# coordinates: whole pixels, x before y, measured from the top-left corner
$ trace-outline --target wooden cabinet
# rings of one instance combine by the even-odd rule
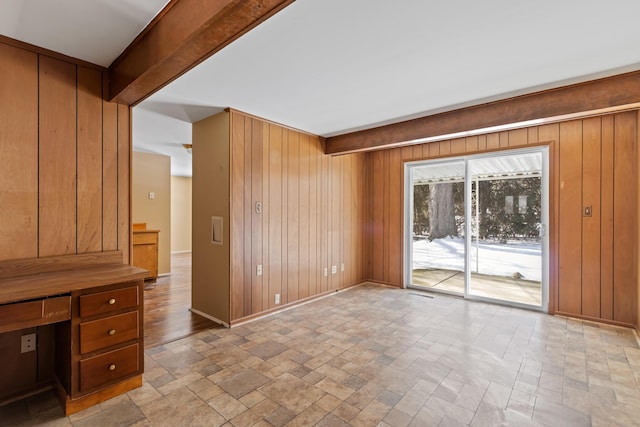
[[[78,364],[72,367],[72,373],[76,367],[78,375],[72,382],[72,398],[82,396],[97,389],[114,384],[122,380],[141,373],[143,364],[142,353],[142,286],[141,281],[114,285],[105,291],[101,288],[85,290],[78,297],[78,314],[73,323],[79,323],[71,335],[77,334],[79,346],[76,356]]]
[[[134,227],[133,234],[133,254],[132,264],[137,267],[145,269],[149,271],[149,273],[145,279],[157,279],[158,273],[158,236],[159,230],[154,230],[146,229],[146,225],[142,227]]]
[[[0,389],[0,401],[7,399],[11,401],[53,384],[60,398],[67,416],[142,385],[142,376],[144,368],[143,321],[143,294],[145,270],[122,264],[122,251],[0,262],[0,332],[6,332],[0,342],[8,350],[0,353],[0,364],[21,364],[20,378],[31,374],[33,379]],[[20,331],[37,332],[38,345],[33,352],[20,354]]]

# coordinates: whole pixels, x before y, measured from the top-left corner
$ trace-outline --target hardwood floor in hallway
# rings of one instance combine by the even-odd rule
[[[149,348],[185,337],[201,331],[213,328],[222,328],[221,326],[190,311],[191,301],[191,252],[172,254],[171,260],[172,270],[171,275],[159,277],[155,283],[145,282],[144,301],[144,336],[145,348]]]

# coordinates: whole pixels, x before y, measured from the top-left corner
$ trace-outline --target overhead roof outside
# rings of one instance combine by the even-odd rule
[[[525,177],[540,176],[542,171],[542,153],[527,153],[523,154],[477,158],[469,160],[469,165],[471,169],[471,175],[474,180],[499,179],[509,179],[517,177]],[[411,170],[411,178],[414,185],[427,184],[441,182],[463,181],[465,176],[465,164],[463,160],[448,162],[436,162],[426,163],[421,166],[414,166]]]

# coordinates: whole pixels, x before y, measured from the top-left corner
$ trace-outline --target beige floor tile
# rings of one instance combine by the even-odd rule
[[[223,416],[226,420],[230,420],[245,412],[248,408],[243,404],[239,401],[235,399],[229,394],[224,393],[215,397],[208,401],[209,406],[210,406],[218,413]]]
[[[274,401],[296,414],[300,413],[323,397],[326,393],[317,387],[309,384],[302,380],[290,374],[285,374],[280,377],[263,386],[260,391]]]

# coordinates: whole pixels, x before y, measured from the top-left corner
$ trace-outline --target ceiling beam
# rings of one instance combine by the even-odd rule
[[[479,105],[400,122],[365,130],[348,133],[327,138],[325,153],[330,154],[342,154],[353,152],[369,151],[414,144],[433,138],[501,126],[570,115],[581,112],[594,111],[640,103],[640,71],[615,76],[543,91]]]
[[[135,105],[189,70],[282,9],[296,0],[171,0],[168,4],[145,29],[114,62],[109,68],[109,100],[128,105]]]

